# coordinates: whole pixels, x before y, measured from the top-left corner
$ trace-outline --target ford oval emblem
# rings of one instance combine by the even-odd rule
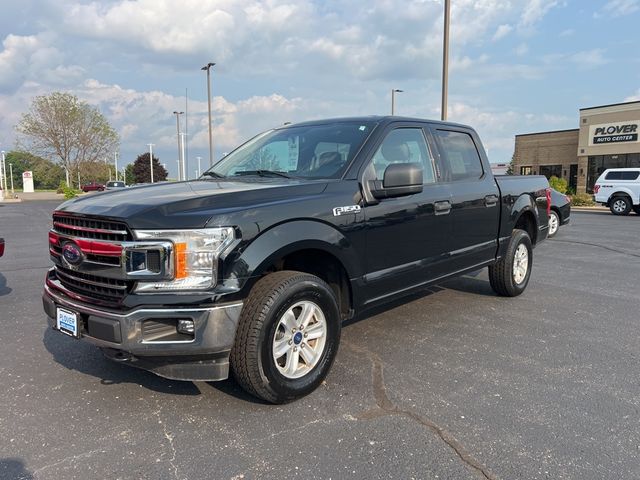
[[[80,264],[83,260],[81,248],[77,244],[70,242],[68,242],[63,245],[62,250],[62,255],[66,262],[72,265],[76,266]]]

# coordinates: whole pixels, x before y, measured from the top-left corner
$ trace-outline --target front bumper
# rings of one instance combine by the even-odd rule
[[[106,310],[79,302],[45,284],[43,296],[43,304],[50,326],[56,327],[56,310],[58,306],[77,313],[81,339],[101,347],[108,358],[151,371],[163,377],[181,380],[222,380],[228,377],[229,363],[229,353],[233,345],[242,303],[235,303],[202,308],[184,307],[140,308],[124,313]],[[161,328],[165,325],[170,325],[178,319],[188,319],[193,321],[195,329],[192,337],[155,335],[152,327]]]

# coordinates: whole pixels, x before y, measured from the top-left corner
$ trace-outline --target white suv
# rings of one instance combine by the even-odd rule
[[[614,215],[627,215],[633,209],[636,213],[640,215],[640,168],[615,168],[605,170],[597,180],[594,186],[595,201],[609,207],[611,211]]]

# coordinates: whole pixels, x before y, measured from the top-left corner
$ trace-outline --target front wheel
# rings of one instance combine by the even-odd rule
[[[527,232],[516,228],[512,233],[510,241],[505,256],[488,268],[490,284],[492,288],[498,295],[512,297],[517,296],[524,292],[529,282],[533,260],[533,252],[531,240]]]
[[[559,216],[557,212],[553,210],[551,210],[549,215],[548,230],[548,238],[551,238],[555,236],[559,228],[560,224]]]
[[[231,365],[236,379],[245,390],[258,397],[273,403],[283,403],[299,398],[313,391],[325,378],[337,353],[341,329],[341,319],[335,295],[328,285],[318,277],[300,272],[283,271],[270,274],[258,281],[251,291],[242,311],[234,346],[231,352]]]

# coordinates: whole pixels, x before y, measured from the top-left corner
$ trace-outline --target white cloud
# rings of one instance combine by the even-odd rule
[[[605,56],[605,49],[596,48],[591,50],[585,51],[581,51],[573,54],[569,57],[571,61],[578,65],[579,68],[586,69],[590,69],[597,68],[610,62]]]
[[[518,56],[522,56],[526,55],[529,51],[529,46],[525,43],[521,43],[514,49],[514,53]]]
[[[500,25],[499,25],[493,37],[493,40],[496,41],[508,35],[513,29],[512,25],[506,24],[502,24]]]
[[[541,20],[550,10],[558,5],[558,0],[531,0],[526,3],[520,19],[520,25],[524,27],[530,27]]]
[[[604,14],[614,18],[618,17],[632,14],[640,10],[640,0],[609,0],[603,7],[601,10],[602,14]],[[599,16],[598,12],[596,12],[595,16]]]
[[[631,95],[626,97],[623,102],[640,101],[640,88],[637,89],[635,93]]]

